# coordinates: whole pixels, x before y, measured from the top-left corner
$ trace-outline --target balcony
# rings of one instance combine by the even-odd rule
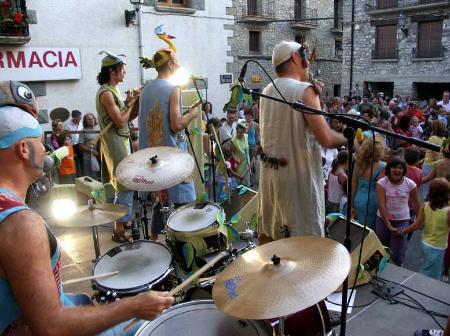
[[[384,14],[391,13],[397,13],[401,11],[407,12],[408,11],[419,11],[429,9],[443,9],[447,8],[450,4],[450,0],[368,0],[365,5],[366,7],[366,12],[370,15]]]
[[[314,29],[318,27],[318,10],[316,9],[312,9],[308,8],[304,10],[299,10],[296,5],[296,8],[294,18],[295,21],[291,22],[290,25],[291,28],[297,30],[309,30]]]
[[[267,24],[274,21],[275,15],[275,1],[266,1],[263,6],[262,1],[248,0],[247,3],[247,7],[243,6],[238,16],[237,23],[262,24]]]
[[[25,12],[22,11],[23,8],[20,3],[16,2],[12,5],[8,2],[0,2],[0,45],[9,46],[20,46],[25,44],[29,42],[31,38],[29,33],[28,24],[28,18]]]

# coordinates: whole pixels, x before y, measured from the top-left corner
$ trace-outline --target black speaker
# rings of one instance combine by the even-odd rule
[[[355,220],[351,220],[350,232],[351,234],[351,245],[350,250],[352,265],[349,274],[349,287],[352,287],[353,285],[358,267],[358,262],[362,241],[364,237],[363,249],[361,255],[361,259],[356,286],[362,285],[368,283],[376,272],[381,272],[383,269],[385,264],[388,260],[389,255],[384,246],[382,245],[374,231],[366,227],[366,228]],[[346,225],[346,216],[340,216],[326,228],[327,237],[343,244],[344,244]]]

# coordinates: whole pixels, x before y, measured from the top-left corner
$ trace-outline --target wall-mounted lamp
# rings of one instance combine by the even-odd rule
[[[128,27],[131,25],[135,25],[136,23],[136,15],[137,13],[140,9],[141,5],[143,5],[145,1],[146,0],[130,0],[130,2],[133,6],[134,4],[135,9],[130,11],[131,10],[125,10],[125,19],[126,27]]]
[[[408,27],[406,27],[406,22],[407,18],[403,11],[402,11],[397,18],[400,29],[406,38],[408,35]]]

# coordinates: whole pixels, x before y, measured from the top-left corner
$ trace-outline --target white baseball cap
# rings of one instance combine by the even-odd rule
[[[301,48],[301,44],[300,44],[296,42],[292,42],[282,41],[281,43],[277,44],[274,48],[272,55],[272,64],[276,67],[281,64],[285,62],[296,52]]]

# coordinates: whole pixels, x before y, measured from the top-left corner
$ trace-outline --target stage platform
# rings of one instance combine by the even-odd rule
[[[383,279],[404,285],[390,290],[395,294],[398,290],[402,291],[389,300],[383,299],[371,292],[377,288],[376,281],[357,288],[355,300],[353,304],[355,307],[370,304],[366,307],[354,308],[347,318],[346,335],[357,336],[413,336],[417,329],[439,328],[436,323],[429,314],[394,302],[398,300],[414,306],[417,304],[407,300],[415,299],[428,310],[434,311],[448,316],[450,312],[450,285],[446,283],[432,279],[423,275],[389,263],[384,271],[379,276],[378,285],[395,285],[381,279]],[[448,318],[435,317],[438,322],[445,327]],[[420,294],[418,292],[439,300],[440,302]],[[339,335],[339,328],[335,328],[336,334]]]

